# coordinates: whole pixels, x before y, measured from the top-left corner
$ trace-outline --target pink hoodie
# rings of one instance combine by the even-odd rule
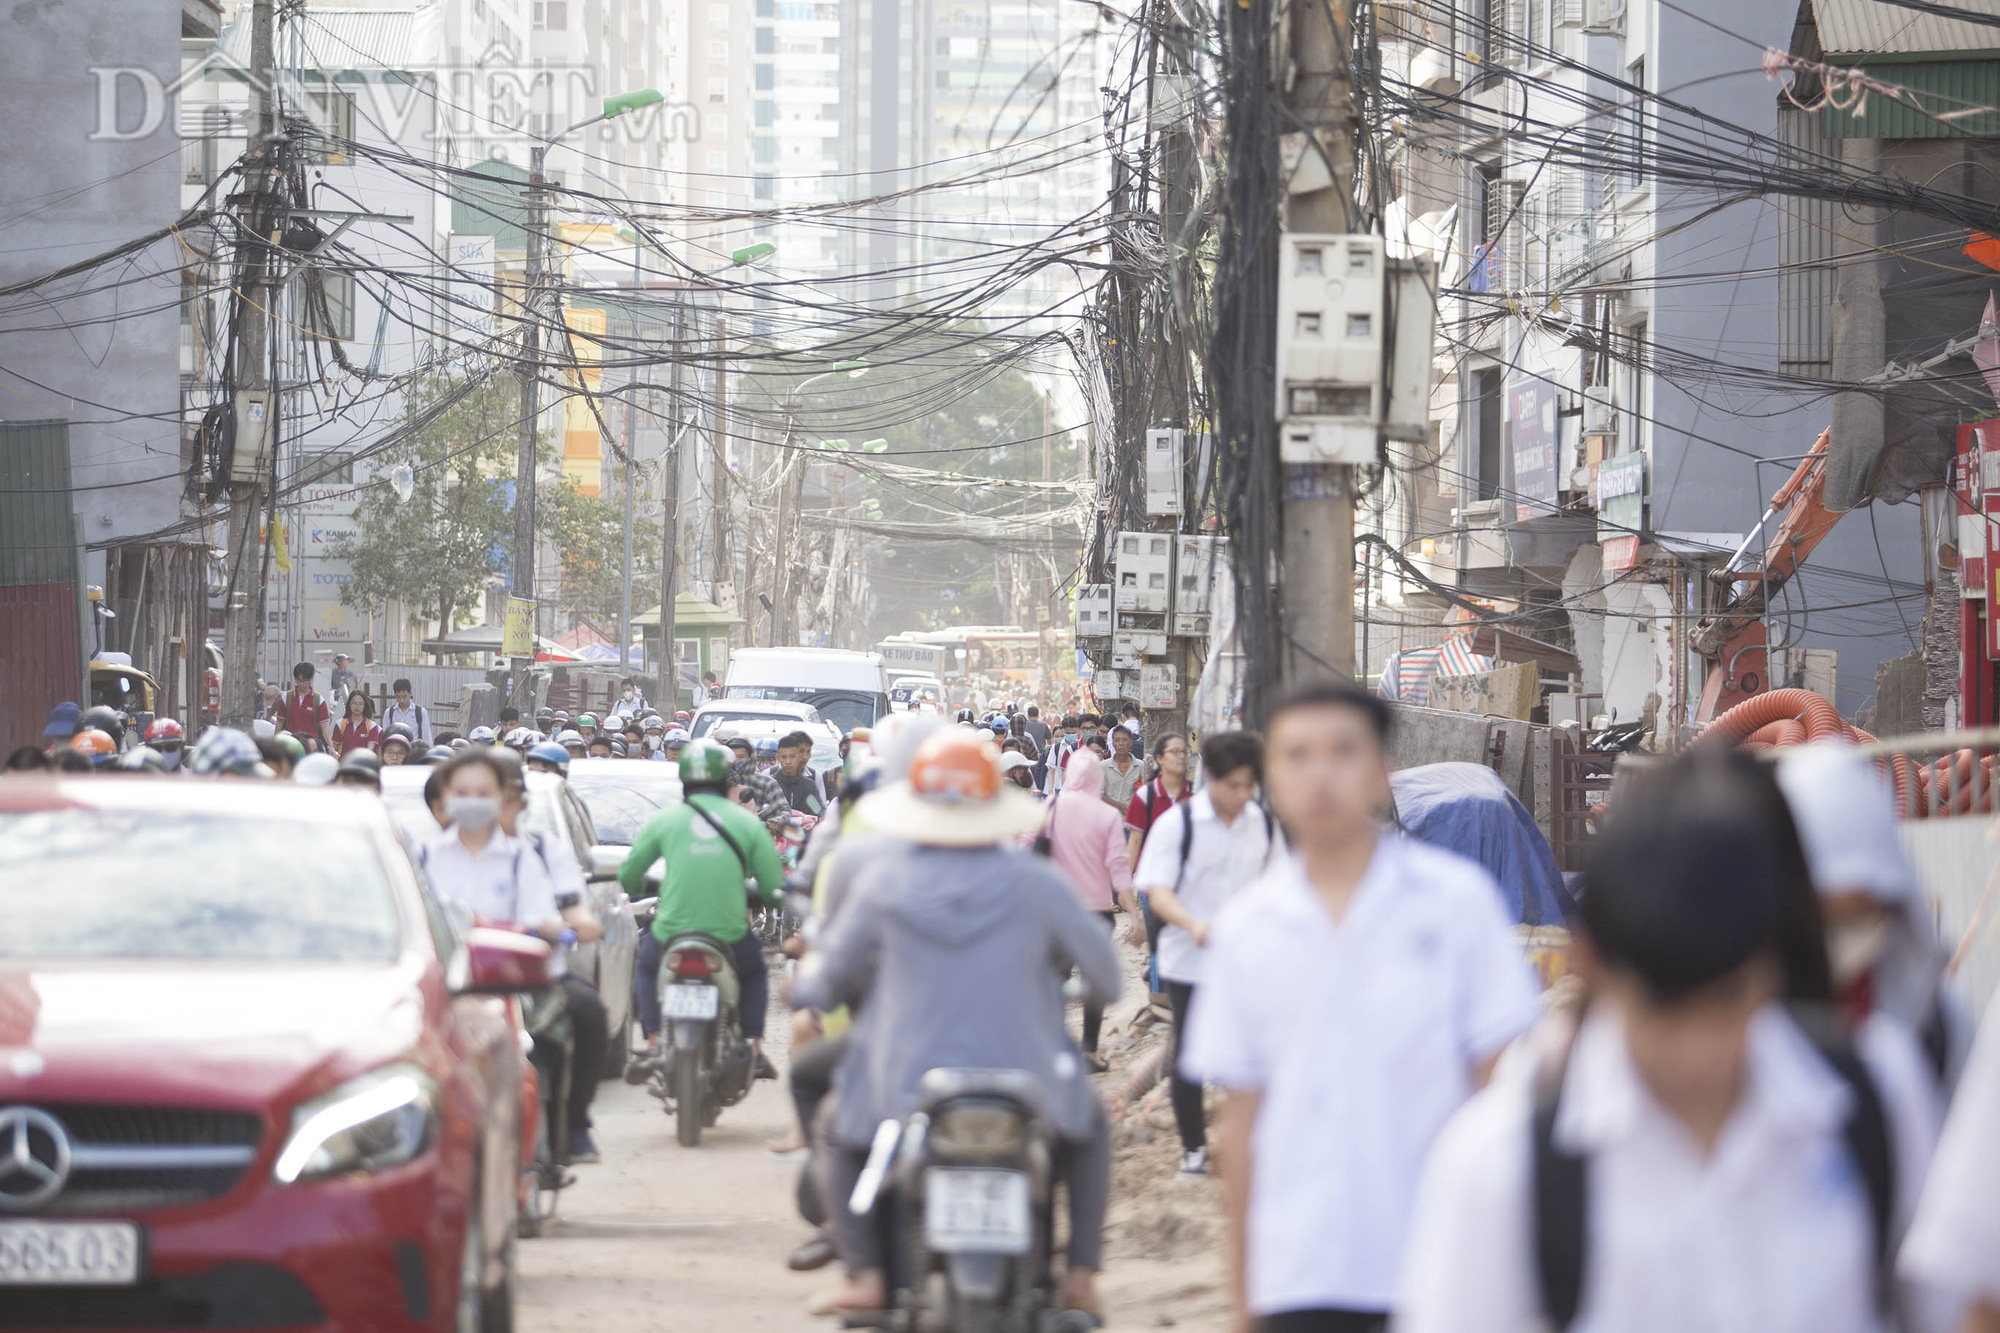
[[[1052,833],[1051,861],[1065,874],[1083,907],[1096,912],[1111,912],[1117,892],[1132,888],[1127,851],[1124,818],[1103,799],[1102,761],[1091,751],[1082,748],[1070,756],[1061,793],[1048,803],[1044,827]]]

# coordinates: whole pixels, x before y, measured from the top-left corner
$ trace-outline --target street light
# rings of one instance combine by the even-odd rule
[[[648,88],[603,98],[599,115],[577,122],[534,145],[531,151],[526,234],[521,371],[521,414],[518,437],[512,587],[513,597],[532,601],[534,595],[534,555],[537,478],[538,390],[541,358],[538,291],[542,280],[542,191],[547,150],[571,133],[665,100],[662,92]],[[514,684],[517,691],[525,674],[524,670]]]

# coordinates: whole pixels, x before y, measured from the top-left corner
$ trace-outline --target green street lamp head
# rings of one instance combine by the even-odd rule
[[[822,441],[822,448],[829,450],[846,450],[851,447],[849,441],[844,439],[830,439]]]
[[[861,447],[865,452],[876,453],[885,451],[888,447],[888,441],[884,438],[878,438],[864,442]]]
[[[607,97],[602,102],[604,119],[613,119],[627,112],[664,101],[664,94],[657,90],[648,88]]]
[[[870,363],[864,359],[840,360],[833,367],[834,372],[844,372],[851,378],[857,378],[864,374],[870,367]]]
[[[761,242],[732,251],[730,256],[732,266],[744,266],[776,252],[777,246],[770,242]]]

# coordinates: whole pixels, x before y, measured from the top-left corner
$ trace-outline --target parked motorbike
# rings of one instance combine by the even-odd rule
[[[1088,1314],[1055,1308],[1056,1283],[1052,1273],[1055,1136],[1042,1118],[1040,1086],[1030,1074],[1011,1070],[939,1068],[924,1075],[918,1109],[906,1122],[884,1121],[849,1202],[856,1214],[870,1216],[882,1238],[890,1308],[847,1317],[847,1327],[883,1327],[902,1333],[1082,1333],[1095,1325]]]

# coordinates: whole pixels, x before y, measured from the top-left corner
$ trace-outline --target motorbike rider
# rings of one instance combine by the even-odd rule
[[[649,1058],[656,1058],[661,1035],[657,976],[664,944],[676,935],[693,932],[709,935],[730,948],[740,987],[739,1015],[744,1036],[753,1044],[758,1078],[776,1078],[776,1071],[761,1051],[768,1006],[768,984],[761,942],[748,928],[747,882],[754,880],[757,896],[772,909],[781,906],[782,872],[775,843],[757,815],[727,799],[732,775],[728,752],[706,739],[687,746],[679,762],[683,801],[654,815],[640,831],[617,876],[627,895],[640,896],[652,866],[664,864],[652,929],[642,940],[636,979],[636,999]]]
[[[784,794],[787,802],[796,812],[817,817],[825,812],[827,803],[821,783],[808,767],[812,751],[812,737],[803,731],[795,731],[779,739],[776,752],[777,770],[771,774]]]
[[[870,1219],[853,1215],[847,1204],[879,1124],[912,1114],[924,1072],[944,1065],[1022,1070],[1042,1084],[1045,1119],[1059,1137],[1058,1173],[1068,1181],[1069,1245],[1062,1301],[1071,1308],[1099,1314],[1096,1282],[1112,1155],[1108,1124],[1065,1023],[1064,977],[1075,965],[1092,1000],[1115,1000],[1122,978],[1117,952],[1101,922],[1082,907],[1061,872],[1015,847],[1016,838],[1039,827],[1042,812],[1032,799],[1000,777],[998,748],[957,727],[930,736],[915,751],[907,779],[865,796],[858,809],[875,827],[895,829],[903,841],[870,848],[868,872],[856,881],[817,947],[801,964],[796,986],[798,1002],[827,1011],[847,1002],[860,1004],[847,1057],[834,1078],[838,1101],[830,1131],[826,1193],[848,1282],[820,1308],[833,1312],[879,1309],[886,1301],[881,1242]]]
[[[530,747],[524,756],[526,768],[531,772],[549,772],[559,776],[566,775],[570,759],[569,752],[559,743],[544,740]]]
[[[143,743],[161,756],[165,771],[170,772],[180,771],[184,753],[185,733],[180,723],[174,718],[157,718],[146,728]]]

